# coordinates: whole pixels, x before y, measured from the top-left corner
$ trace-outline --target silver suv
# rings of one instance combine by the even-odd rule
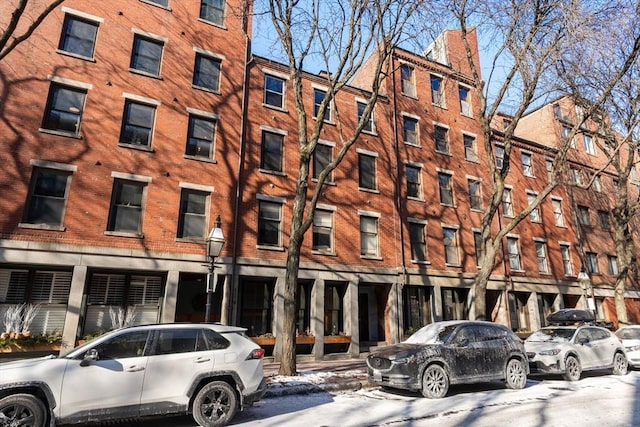
[[[191,413],[198,424],[209,427],[226,425],[243,406],[259,400],[267,389],[263,374],[264,350],[244,335],[246,329],[212,324],[161,324],[123,328],[105,334],[59,357],[49,356],[0,364],[0,425],[40,426],[64,424],[82,424],[115,420],[123,420],[169,414]]]

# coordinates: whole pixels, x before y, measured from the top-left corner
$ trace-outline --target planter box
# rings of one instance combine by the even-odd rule
[[[333,335],[329,336],[324,336],[324,343],[327,344],[350,344],[351,342],[351,336],[336,335]]]
[[[276,337],[251,337],[252,340],[257,344],[261,346],[275,346]],[[296,336],[296,344],[315,344],[315,336]]]
[[[60,343],[36,343],[34,344],[30,343],[26,344],[14,343],[7,346],[0,347],[0,353],[28,352],[45,352],[49,351],[54,352],[60,352]]]

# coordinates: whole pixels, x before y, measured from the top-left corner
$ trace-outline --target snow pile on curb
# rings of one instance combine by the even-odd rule
[[[367,382],[367,375],[360,370],[337,372],[319,372],[311,370],[301,370],[297,376],[270,375],[265,378],[267,383],[267,390],[264,397],[271,397],[296,394],[307,394],[311,393],[347,390],[357,390],[363,387]]]

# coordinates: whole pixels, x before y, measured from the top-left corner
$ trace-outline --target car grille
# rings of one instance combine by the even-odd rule
[[[367,360],[368,366],[374,369],[386,369],[390,368],[391,364],[390,360],[386,358],[376,357],[371,357]]]

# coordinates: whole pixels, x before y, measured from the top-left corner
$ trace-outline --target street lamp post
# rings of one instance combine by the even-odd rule
[[[207,240],[207,255],[210,260],[208,267],[209,271],[207,277],[207,286],[206,290],[207,296],[206,303],[205,322],[209,322],[211,317],[211,311],[212,299],[215,288],[214,276],[215,262],[216,258],[220,255],[222,248],[226,242],[221,227],[221,220],[219,214],[215,221],[214,227],[209,234]]]
[[[596,311],[595,302],[593,296],[593,289],[591,281],[589,275],[583,267],[578,275],[577,279],[580,285],[587,304],[587,309],[593,314],[595,320],[595,309]]]

